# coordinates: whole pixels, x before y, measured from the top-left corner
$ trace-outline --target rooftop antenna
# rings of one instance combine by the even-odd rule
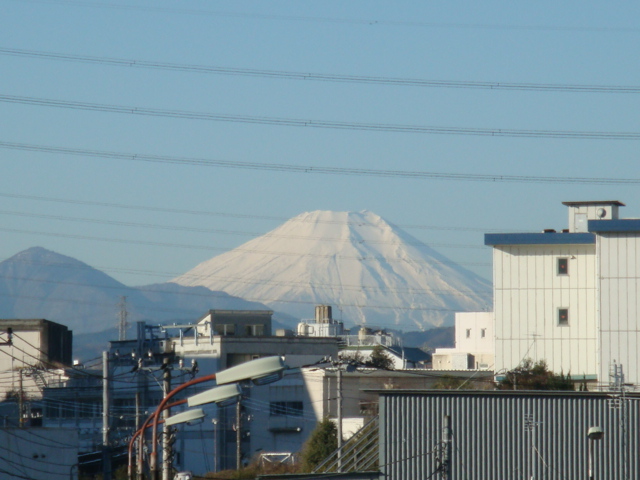
[[[119,341],[126,340],[126,332],[129,326],[127,319],[128,318],[127,303],[127,296],[121,296],[120,301],[118,305],[120,309],[118,316],[118,321]]]

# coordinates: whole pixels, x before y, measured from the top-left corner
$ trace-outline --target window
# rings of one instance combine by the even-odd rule
[[[214,331],[216,335],[227,336],[231,335],[235,335],[235,324],[215,324],[214,327]]]
[[[470,338],[471,336],[471,329],[466,329],[466,338]]]
[[[246,336],[263,336],[264,334],[264,325],[247,325],[245,329],[245,332]]]
[[[303,401],[275,401],[270,403],[270,415],[273,416],[303,416]]]
[[[561,326],[568,326],[569,324],[568,309],[566,308],[559,308],[558,311],[558,325]]]
[[[560,275],[568,275],[568,258],[558,258],[557,261],[557,274]]]
[[[481,331],[481,338],[485,338],[486,336],[486,328],[482,328]]]

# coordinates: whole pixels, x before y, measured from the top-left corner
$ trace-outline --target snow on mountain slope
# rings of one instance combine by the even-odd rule
[[[340,317],[339,309],[345,322],[388,327],[394,326],[409,330],[421,329],[452,323],[454,311],[471,311],[491,308],[491,287],[489,282],[459,266],[399,228],[394,227],[372,212],[345,212],[315,211],[298,215],[274,230],[235,249],[206,261],[172,281],[185,286],[202,286],[266,304],[271,308],[301,318],[312,317],[315,304],[329,304],[334,306],[335,317]]]

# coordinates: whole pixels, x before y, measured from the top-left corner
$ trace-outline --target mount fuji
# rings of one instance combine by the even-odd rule
[[[272,309],[299,318],[312,318],[315,304],[332,305],[346,323],[413,330],[453,324],[454,311],[477,311],[491,309],[491,283],[463,268],[399,228],[391,225],[381,217],[369,211],[350,212],[315,211],[298,215],[274,230],[235,249],[210,259],[171,281],[184,286],[201,286],[267,305]]]

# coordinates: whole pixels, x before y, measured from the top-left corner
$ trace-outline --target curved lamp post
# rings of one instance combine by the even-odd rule
[[[158,480],[159,475],[159,471],[157,467],[157,428],[159,421],[159,415],[167,406],[168,401],[178,393],[192,385],[212,380],[216,380],[218,385],[226,384],[250,380],[257,385],[263,385],[274,382],[282,378],[286,366],[280,356],[274,356],[257,359],[227,369],[220,372],[189,381],[175,388],[167,394],[158,407],[153,415],[152,444],[152,451],[150,455],[151,480]]]
[[[588,470],[589,480],[594,480],[593,458],[594,442],[603,438],[604,434],[603,429],[597,426],[591,426],[588,431],[589,446],[588,459]]]
[[[187,423],[199,420],[205,417],[205,412],[201,409],[196,409],[192,410],[187,410],[178,414],[172,416],[168,418],[164,422],[166,426],[169,426],[183,423]]]

